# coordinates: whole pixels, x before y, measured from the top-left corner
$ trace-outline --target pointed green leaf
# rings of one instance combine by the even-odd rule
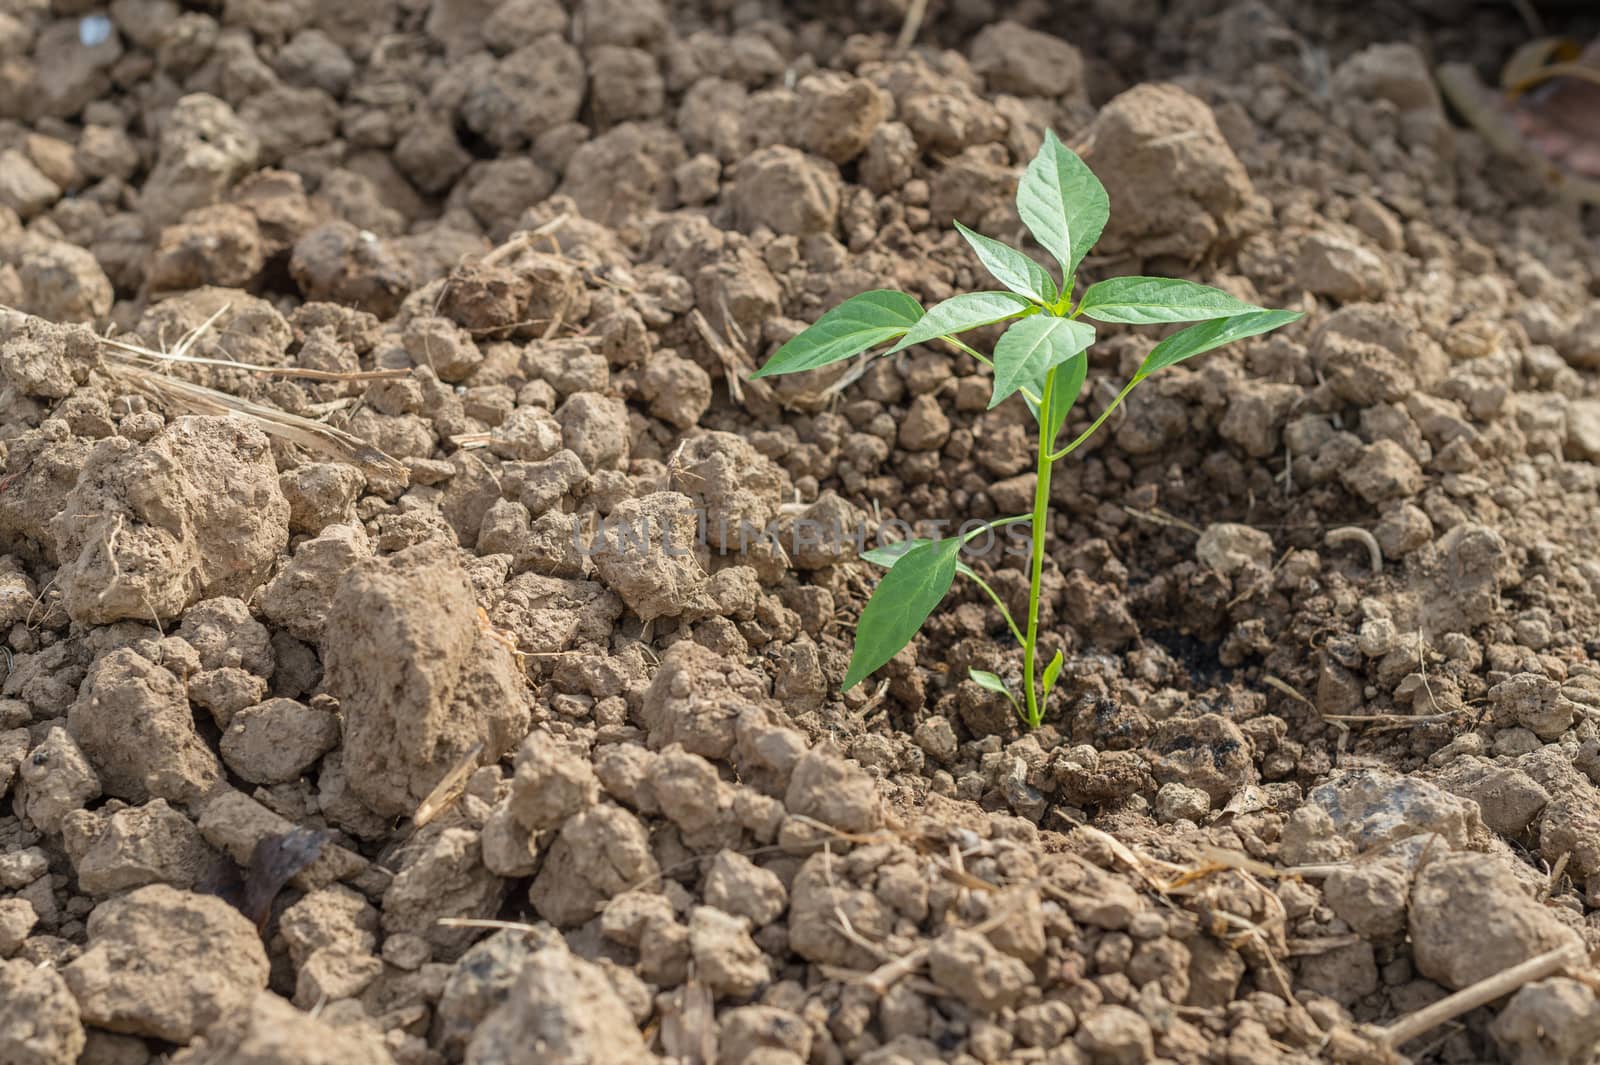
[[[913,326],[888,353],[892,354],[916,344],[923,343],[941,336],[949,336],[1011,318],[1034,308],[1025,297],[1009,292],[980,292],[954,296],[934,306]]]
[[[916,300],[901,292],[890,290],[873,290],[853,296],[820,317],[815,323],[783,345],[764,366],[751,375],[752,379],[815,369],[841,361],[903,334],[920,320],[923,312]]]
[[[1179,331],[1164,339],[1152,349],[1137,374],[1138,379],[1147,377],[1157,371],[1234,341],[1265,333],[1302,318],[1301,312],[1278,310],[1262,310],[1256,312],[1202,322]]]
[[[994,348],[994,388],[990,404],[990,409],[1023,387],[1036,388],[1050,370],[1084,351],[1094,341],[1094,328],[1085,323],[1051,316],[1034,316],[1013,323]]]
[[[1098,239],[1109,217],[1109,199],[1103,186],[1084,162],[1063,144],[1053,131],[1047,130],[1039,152],[1028,166],[1018,186],[1017,205],[1020,217],[1038,243],[1056,257],[1063,269],[1063,286],[1069,286],[1077,266]]]
[[[989,691],[1004,695],[1011,702],[1013,706],[1017,706],[1017,700],[1000,677],[994,673],[969,667],[969,678],[981,687]]]
[[[913,548],[934,542],[926,538],[911,538],[877,546],[862,553],[859,557],[863,560],[890,569]]]
[[[1055,369],[1055,380],[1051,396],[1051,418],[1049,438],[1053,444],[1078,397],[1085,382],[1087,370],[1087,358],[1073,358]],[[1037,423],[1039,419],[1038,405],[1025,394],[1024,399]],[[1042,381],[1036,391],[1042,396],[1044,387]]]
[[[847,691],[886,663],[910,642],[927,618],[944,598],[954,580],[961,541],[958,537],[918,544],[904,553],[881,579],[858,620],[855,644],[842,689]]]
[[[926,538],[913,538],[881,545],[863,552],[859,557],[863,560],[890,569],[913,548],[921,545],[936,542]],[[968,564],[957,559],[956,572],[962,576],[975,579],[977,575]],[[980,529],[962,538],[964,544],[984,530]]]
[[[1005,244],[969,229],[957,221],[955,227],[971,246],[986,269],[1008,289],[1043,304],[1053,304],[1058,296],[1057,285],[1047,271],[1025,254]]]
[[[1096,283],[1085,290],[1077,312],[1102,322],[1145,324],[1209,320],[1258,312],[1263,308],[1240,301],[1222,290],[1181,279],[1133,276],[1116,278]]]
[[[1059,648],[1044,670],[1042,681],[1043,693],[1042,705],[1043,701],[1047,700],[1060,674],[1064,664],[1063,652]]]

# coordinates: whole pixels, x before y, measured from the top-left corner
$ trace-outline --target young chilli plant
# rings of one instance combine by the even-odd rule
[[[1110,214],[1107,192],[1088,166],[1049,131],[1020,181],[1016,201],[1021,219],[1035,240],[1061,267],[1061,282],[1022,251],[955,224],[980,261],[1004,289],[956,295],[925,311],[913,297],[894,290],[871,290],[848,299],[782,346],[753,377],[773,376],[821,368],[889,343],[885,355],[937,340],[948,343],[993,370],[991,407],[1020,394],[1038,425],[1034,500],[1031,513],[987,522],[974,532],[942,539],[911,539],[875,548],[862,557],[888,568],[858,620],[854,650],[843,685],[847,691],[882,666],[910,641],[959,576],[973,581],[998,607],[1023,653],[1021,702],[998,675],[973,669],[974,682],[1007,696],[1029,728],[1039,726],[1064,661],[1060,650],[1041,670],[1038,659],[1040,590],[1048,526],[1051,469],[1091,437],[1137,385],[1161,370],[1236,340],[1265,333],[1300,318],[1299,312],[1264,309],[1241,301],[1218,289],[1179,279],[1131,275],[1090,284],[1074,304],[1075,271],[1102,231]],[[1082,433],[1058,446],[1057,439],[1084,384],[1095,328],[1084,320],[1135,325],[1195,322],[1157,342],[1132,378]],[[1028,616],[1019,625],[999,597],[960,556],[963,544],[997,526],[1030,523]],[[958,338],[960,333],[1005,321],[1011,322],[988,357]]]

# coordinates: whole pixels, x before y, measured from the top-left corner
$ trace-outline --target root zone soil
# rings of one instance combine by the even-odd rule
[[[1450,120],[1431,79],[1434,61],[1500,62],[1528,33],[1512,11],[1439,0],[1401,12],[1257,2],[1169,5],[932,4],[902,50],[903,7],[541,0],[184,5],[120,0],[107,10],[24,2],[0,11],[0,622],[0,1063],[723,1063],[1590,1062],[1600,1031],[1593,966],[1600,887],[1600,564],[1594,560],[1600,432],[1600,268],[1594,220]],[[1022,666],[988,601],[959,586],[908,650],[842,697],[854,621],[876,578],[852,532],[1024,513],[1032,502],[1030,421],[1020,405],[988,410],[988,371],[938,346],[771,382],[747,374],[823,310],[866,288],[902,288],[926,304],[987,285],[951,222],[1015,238],[1014,183],[1049,127],[1083,155],[1111,191],[1112,218],[1083,279],[1143,273],[1184,277],[1306,316],[1289,328],[1154,377],[1054,478],[1041,627],[1066,663],[1045,727],[1025,732],[1004,698],[965,679],[972,667],[1015,680]],[[1069,433],[1084,429],[1157,338],[1107,325]],[[1022,559],[999,550],[971,560],[1016,615],[1029,592]]]

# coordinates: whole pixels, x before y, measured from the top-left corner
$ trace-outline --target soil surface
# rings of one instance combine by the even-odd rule
[[[0,1061],[7,1065],[631,1065],[923,1065],[929,1063],[1591,1062],[1600,1034],[1600,719],[1600,248],[1597,223],[1451,120],[1430,76],[1435,61],[1471,61],[1489,77],[1529,32],[1510,4],[935,0],[912,48],[897,48],[905,4],[707,0],[112,0],[0,1],[0,561]],[[951,221],[1015,238],[1014,183],[1048,127],[1081,151],[1111,191],[1112,221],[1084,274],[1170,273],[1307,315],[1297,324],[1156,377],[1055,477],[1043,629],[1067,660],[1046,727],[1032,733],[966,670],[1021,671],[1001,621],[976,589],[957,588],[915,643],[861,688],[839,695],[855,619],[875,579],[852,533],[1025,512],[1033,492],[1027,410],[987,409],[987,371],[940,347],[770,382],[745,378],[776,346],[853,292],[897,286],[926,303],[987,285]],[[1538,955],[1567,959],[1395,1047],[1378,1030]],[[1105,326],[1071,432],[1086,426],[1158,336]],[[1027,594],[1019,558],[998,552],[971,559],[1016,612]],[[1539,6],[1566,33],[1594,33],[1583,17]]]

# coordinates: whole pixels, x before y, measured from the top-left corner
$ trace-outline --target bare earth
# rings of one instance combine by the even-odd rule
[[[763,0],[229,0],[225,3],[0,1],[0,305],[0,701],[0,1065],[928,1065],[1168,1065],[1410,1061],[1584,1065],[1600,1036],[1600,640],[1600,229],[1446,115],[1430,71],[1444,58],[1492,67],[1527,36],[1510,5],[936,1],[910,50],[896,51],[904,6]],[[1043,626],[1068,663],[1046,727],[1030,735],[968,667],[1015,676],[1021,661],[980,592],[959,586],[914,644],[862,688],[839,695],[855,618],[876,577],[852,542],[797,531],[1015,515],[1032,499],[1030,417],[1019,403],[988,412],[986,370],[941,347],[769,382],[744,380],[775,346],[854,292],[898,286],[925,303],[988,285],[951,222],[1014,238],[1014,182],[1048,126],[1081,151],[1111,191],[1112,221],[1081,280],[1137,272],[1188,277],[1306,317],[1288,329],[1158,376],[1056,477]],[[1154,330],[1106,326],[1071,431],[1084,428],[1158,338]],[[1028,590],[1015,555],[971,560],[1017,611]],[[1496,978],[1479,1003],[1427,1007]]]

